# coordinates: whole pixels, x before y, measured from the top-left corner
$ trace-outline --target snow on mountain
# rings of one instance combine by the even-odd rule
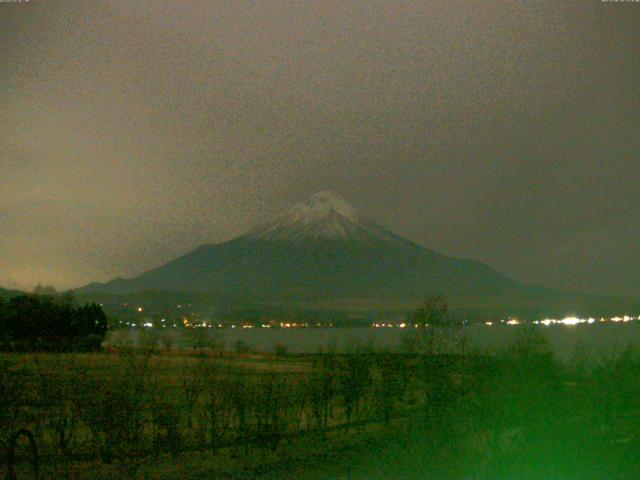
[[[441,294],[458,299],[466,314],[472,310],[483,316],[526,315],[544,316],[559,315],[567,311],[596,311],[593,306],[605,306],[601,299],[523,285],[476,261],[446,256],[402,238],[377,225],[340,197],[330,192],[321,192],[291,208],[271,221],[239,237],[225,242],[201,246],[175,259],[131,279],[118,278],[105,284],[97,283],[78,289],[76,293],[98,300],[103,295],[133,295],[137,298],[169,299],[175,304],[175,298],[214,299],[222,305],[250,306],[297,305],[324,310],[332,302],[348,306],[364,305],[367,311],[382,300],[398,309],[426,295]]]
[[[121,294],[133,292],[166,291],[204,294],[240,302],[280,302],[330,300],[344,298],[401,299],[422,297],[427,293],[443,293],[451,295],[497,295],[507,291],[517,291],[521,286],[487,266],[473,261],[448,257],[418,245],[380,227],[338,195],[324,191],[316,194],[287,210],[271,221],[250,231],[244,235],[222,243],[201,246],[186,254],[134,278],[115,280],[104,285],[97,284],[81,289],[81,293],[102,292]]]
[[[308,200],[298,203],[273,220],[250,231],[243,237],[254,240],[271,241],[284,241],[296,243],[319,239],[340,240],[379,241],[387,242],[392,241],[400,241],[399,237],[379,226],[365,216],[341,197],[330,191],[322,191],[311,196]]]

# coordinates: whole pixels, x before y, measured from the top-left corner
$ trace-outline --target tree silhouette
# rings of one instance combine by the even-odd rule
[[[410,319],[409,324],[410,328],[408,334],[403,338],[404,348],[412,353],[431,354],[435,353],[438,349],[438,342],[442,339],[436,338],[436,327],[448,326],[452,325],[454,319],[449,312],[447,300],[444,296],[437,295],[427,297],[417,309],[413,313]]]
[[[5,350],[49,351],[98,350],[107,331],[107,318],[100,306],[94,304],[77,307],[71,297],[61,297],[30,295],[23,295],[12,298],[5,303],[0,303],[0,347]]]

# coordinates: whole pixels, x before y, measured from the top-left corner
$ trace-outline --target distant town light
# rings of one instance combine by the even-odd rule
[[[559,322],[565,325],[569,325],[571,326],[579,324],[584,322],[584,320],[582,320],[576,317],[567,317],[565,318]]]

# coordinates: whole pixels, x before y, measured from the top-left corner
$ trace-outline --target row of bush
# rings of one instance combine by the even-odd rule
[[[193,355],[161,355],[151,351],[122,350],[112,354],[0,354],[0,442],[9,449],[4,457],[26,467],[33,457],[26,443],[13,452],[13,439],[18,432],[28,432],[48,478],[85,478],[83,469],[111,465],[125,476],[156,455],[229,450],[243,459],[252,448],[262,452],[275,451],[283,441],[295,441],[300,435],[324,435],[333,430],[348,431],[358,426],[389,423],[394,418],[408,416],[415,433],[410,442],[433,467],[452,469],[446,478],[527,478],[508,476],[525,468],[529,475],[567,471],[556,478],[628,478],[639,466],[623,462],[633,461],[640,413],[640,358],[632,351],[610,360],[588,364],[577,360],[566,366],[558,365],[538,336],[521,336],[508,348],[493,355],[433,355],[374,352],[365,348],[348,354],[325,353],[258,364],[248,368],[245,360],[205,353]],[[608,477],[585,475],[597,466]]]
[[[33,433],[40,458],[57,468],[55,475],[68,476],[70,461],[82,459],[109,464],[113,462],[125,463],[155,454],[205,450],[215,451],[221,447],[247,448],[252,447],[274,451],[283,440],[305,432],[320,432],[368,422],[388,422],[402,407],[409,379],[405,358],[390,354],[359,353],[350,355],[323,354],[308,359],[292,370],[273,364],[268,369],[240,367],[234,362],[211,355],[162,355],[125,350],[117,353],[98,355],[3,355],[0,367],[0,399],[5,407],[0,415],[0,432],[15,432],[24,428]]]

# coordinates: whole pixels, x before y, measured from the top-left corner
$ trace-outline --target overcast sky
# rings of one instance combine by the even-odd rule
[[[308,1],[74,1],[32,0],[25,3],[0,3],[0,286],[30,288],[39,283],[65,288],[140,273],[201,245],[229,239],[318,190],[333,189],[383,226],[441,253],[480,260],[523,282],[620,295],[640,296],[640,3],[603,3],[599,1]]]

